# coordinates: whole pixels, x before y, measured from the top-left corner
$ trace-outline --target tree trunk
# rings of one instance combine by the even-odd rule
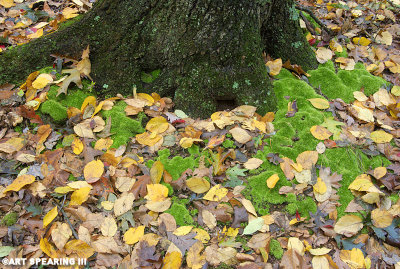
[[[307,69],[316,66],[315,56],[302,35],[293,0],[249,0],[245,1],[225,0],[99,0],[92,10],[70,26],[47,36],[33,41],[23,46],[6,51],[0,55],[0,83],[21,81],[32,71],[52,64],[51,52],[78,58],[84,48],[90,44],[90,58],[92,65],[92,77],[95,81],[100,94],[131,94],[134,84],[140,92],[156,92],[163,96],[172,96],[177,107],[194,116],[206,117],[220,108],[245,104],[257,106],[260,113],[275,109],[275,99],[262,56],[263,51],[273,56],[291,60]],[[108,85],[107,89],[103,88],[104,83]]]

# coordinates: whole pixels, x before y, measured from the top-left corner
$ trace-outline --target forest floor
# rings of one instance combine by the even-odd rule
[[[216,112],[205,120],[189,118],[184,111],[174,110],[172,100],[154,93],[150,95],[135,89],[129,98],[120,95],[103,100],[93,93],[93,83],[83,76],[90,72],[89,48],[83,51],[81,59],[63,66],[55,65],[30,74],[23,85],[0,84],[0,257],[4,266],[44,268],[64,257],[64,262],[86,263],[79,268],[323,268],[400,268],[400,162],[400,49],[400,1],[299,1],[302,7],[312,10],[325,26],[321,25],[304,10],[299,13],[306,38],[313,47],[320,65],[318,69],[305,72],[298,66],[264,56],[278,101],[278,110],[259,116],[253,106],[241,106],[231,111]],[[66,26],[70,19],[89,10],[92,3],[81,0],[63,1],[0,0],[0,50],[6,50]]]

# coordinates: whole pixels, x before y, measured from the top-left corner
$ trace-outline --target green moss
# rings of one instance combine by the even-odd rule
[[[322,124],[327,119],[331,117],[330,113],[314,108],[307,99],[312,98],[325,98],[316,93],[312,87],[303,81],[296,78],[286,70],[282,70],[274,84],[274,88],[277,99],[278,105],[274,123],[276,134],[266,140],[266,144],[262,150],[258,151],[254,157],[258,158],[264,161],[258,170],[261,174],[247,178],[249,183],[243,194],[254,203],[257,212],[261,215],[268,213],[271,204],[287,204],[286,210],[292,214],[298,211],[303,216],[308,216],[310,211],[315,212],[317,206],[311,197],[301,199],[292,195],[279,195],[279,189],[283,186],[289,186],[293,183],[287,181],[279,166],[270,163],[267,158],[267,153],[279,153],[281,157],[286,157],[295,160],[299,154],[307,150],[314,150],[319,141],[312,136],[309,129],[314,125]],[[328,149],[319,156],[318,164],[330,168],[332,173],[336,172],[342,176],[341,187],[338,191],[341,205],[338,209],[338,217],[344,216],[344,211],[350,201],[354,198],[348,186],[358,175],[379,166],[387,166],[390,162],[385,158],[381,156],[370,158],[359,149],[347,147]],[[308,72],[312,75],[309,80],[314,87],[321,85],[320,90],[330,98],[341,98],[348,101],[353,99],[353,92],[364,86],[365,92],[372,93],[380,88],[384,81],[371,75],[364,69],[363,65],[357,64],[354,71],[341,70],[336,74],[333,62],[327,62],[316,70]],[[274,189],[269,189],[266,184],[266,179],[274,173],[278,174],[280,179]],[[289,118],[285,116],[289,102],[296,100],[298,111],[294,116]]]
[[[395,193],[396,194],[393,194],[390,196],[389,197],[393,204],[397,203],[397,202],[399,199],[399,194]]]
[[[18,213],[14,212],[11,212],[7,214],[3,217],[2,222],[2,224],[5,224],[7,226],[11,226],[15,224],[17,222],[18,218]]]
[[[45,101],[41,106],[40,109],[42,113],[48,114],[52,117],[54,121],[58,122],[62,122],[66,120],[67,118],[67,108],[61,104],[53,100],[47,100],[49,101]]]
[[[353,92],[364,88],[366,96],[372,94],[387,83],[382,78],[371,75],[364,67],[361,63],[356,64],[355,69],[350,71],[346,70],[339,70],[336,75],[334,69],[322,66],[315,70],[309,71],[310,76],[309,81],[314,87],[318,88],[328,97],[333,99],[336,98],[342,98],[346,102],[350,102],[354,101]]]
[[[275,239],[271,239],[270,244],[270,254],[271,254],[277,259],[281,259],[283,255],[283,251],[284,252],[279,242]]]
[[[235,239],[235,241],[241,243],[241,245],[244,251],[250,251],[251,249],[251,248],[247,246],[248,240],[249,239],[244,236],[242,236],[238,235]]]
[[[170,154],[171,154],[169,149],[165,149],[158,152],[159,158],[158,156],[157,160],[161,161],[164,166],[165,170],[171,175],[173,180],[177,180],[185,170],[189,169],[194,169],[198,164],[198,158],[196,159],[192,156],[184,158],[180,156],[176,156],[171,159],[169,159]],[[155,161],[151,160],[146,164],[149,168],[154,162]]]
[[[299,213],[301,217],[309,217],[309,214],[310,212],[315,213],[317,209],[317,206],[313,198],[309,197],[307,197],[303,200],[298,201],[291,203],[289,203],[286,208],[289,213],[290,214],[292,215],[296,214],[296,210]]]
[[[226,148],[235,148],[236,146],[235,147],[235,142],[229,139],[226,139],[222,144],[223,147]]]
[[[122,145],[126,144],[129,140],[129,139],[133,137],[137,134],[143,133],[145,130],[142,126],[141,122],[143,117],[141,113],[136,120],[131,118],[127,116],[124,110],[127,105],[124,101],[120,101],[115,104],[111,110],[106,111],[102,111],[103,118],[107,118],[111,117],[111,130],[113,142],[112,148],[117,148]]]
[[[173,203],[171,207],[167,210],[164,212],[171,214],[175,219],[177,224],[180,226],[190,225],[194,223],[193,219],[185,205],[178,203]]]

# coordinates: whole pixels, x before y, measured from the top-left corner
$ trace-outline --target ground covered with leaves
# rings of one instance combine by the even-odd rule
[[[108,268],[379,268],[400,267],[400,203],[398,195],[400,167],[399,133],[400,94],[399,77],[400,69],[398,1],[318,2],[300,1],[301,6],[313,10],[323,24],[304,10],[299,13],[306,37],[315,50],[320,66],[306,73],[298,66],[265,56],[278,101],[278,111],[259,116],[253,106],[241,106],[229,111],[219,111],[204,120],[190,118],[182,111],[173,109],[172,99],[156,94],[145,94],[134,88],[131,96],[111,96],[105,99],[96,96],[90,77],[90,48],[86,49],[79,60],[64,59],[64,65],[45,68],[32,73],[22,85],[0,85],[0,239],[0,257],[10,260],[17,258],[87,258],[87,267]],[[58,23],[90,8],[90,3],[77,0],[59,3],[48,1],[25,4],[10,0],[0,0],[3,23],[2,35],[3,49],[12,49],[12,45],[23,43],[57,28]]]

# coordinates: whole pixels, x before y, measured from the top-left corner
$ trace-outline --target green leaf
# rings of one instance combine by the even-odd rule
[[[11,251],[14,250],[14,247],[8,246],[1,246],[0,249],[0,258],[7,256],[8,256]]]
[[[339,137],[341,130],[342,129],[337,127],[337,126],[341,126],[346,125],[342,122],[335,121],[332,117],[328,118],[325,118],[325,122],[319,125],[322,126],[326,128],[331,132],[333,133],[333,140],[337,140]]]
[[[264,224],[264,219],[260,217],[258,218],[253,220],[249,222],[247,226],[244,228],[243,235],[247,235],[252,234],[260,229],[261,229]]]

